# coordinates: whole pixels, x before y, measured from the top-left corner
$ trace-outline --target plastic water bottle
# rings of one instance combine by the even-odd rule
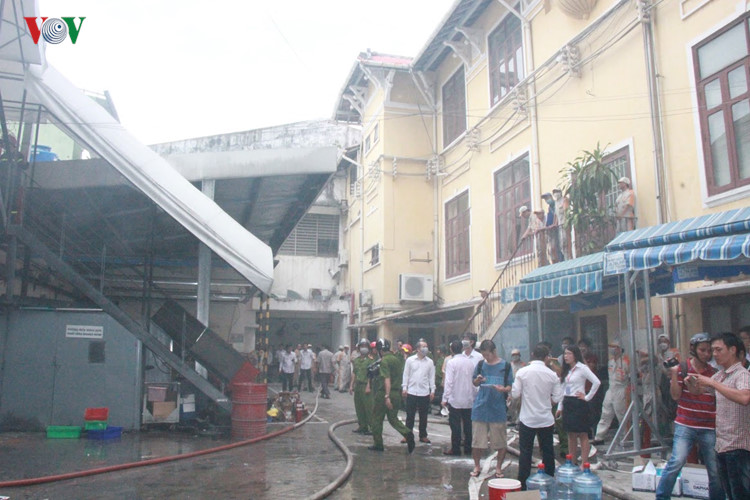
[[[574,495],[576,500],[602,500],[602,482],[600,478],[590,470],[590,463],[584,463],[584,471],[573,480]]]
[[[566,457],[566,463],[556,469],[556,489],[557,500],[576,500],[573,489],[573,480],[580,475],[581,471],[576,465],[572,463],[572,455],[568,454]]]
[[[543,463],[538,464],[538,472],[526,480],[526,485],[528,490],[540,490],[540,495],[542,500],[555,500],[555,479],[545,473],[545,467]]]

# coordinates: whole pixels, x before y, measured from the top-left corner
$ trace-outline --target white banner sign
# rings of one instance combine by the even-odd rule
[[[66,337],[71,338],[80,338],[99,339],[103,338],[103,326],[83,325],[66,325]]]

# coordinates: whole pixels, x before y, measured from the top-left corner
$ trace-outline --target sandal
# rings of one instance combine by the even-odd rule
[[[471,477],[478,477],[481,472],[481,470],[476,470],[475,468],[470,474]]]
[[[504,474],[502,472],[498,472],[496,471],[494,475],[494,478],[500,479],[498,478],[504,478]]]

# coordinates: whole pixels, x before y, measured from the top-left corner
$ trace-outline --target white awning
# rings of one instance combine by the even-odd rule
[[[149,148],[139,142],[101,107],[86,96],[51,66],[30,65],[26,73],[26,87],[42,105],[73,133],[106,160],[135,186],[255,286],[267,294],[270,290],[273,279],[273,258],[271,248],[248,231],[190,183],[165,160]]]

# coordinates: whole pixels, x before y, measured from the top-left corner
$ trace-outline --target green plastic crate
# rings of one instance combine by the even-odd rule
[[[84,427],[85,431],[94,430],[105,430],[107,427],[107,421],[105,420],[103,421],[86,421]]]
[[[54,439],[76,439],[80,438],[82,429],[80,426],[48,426],[46,429],[47,438]]]

